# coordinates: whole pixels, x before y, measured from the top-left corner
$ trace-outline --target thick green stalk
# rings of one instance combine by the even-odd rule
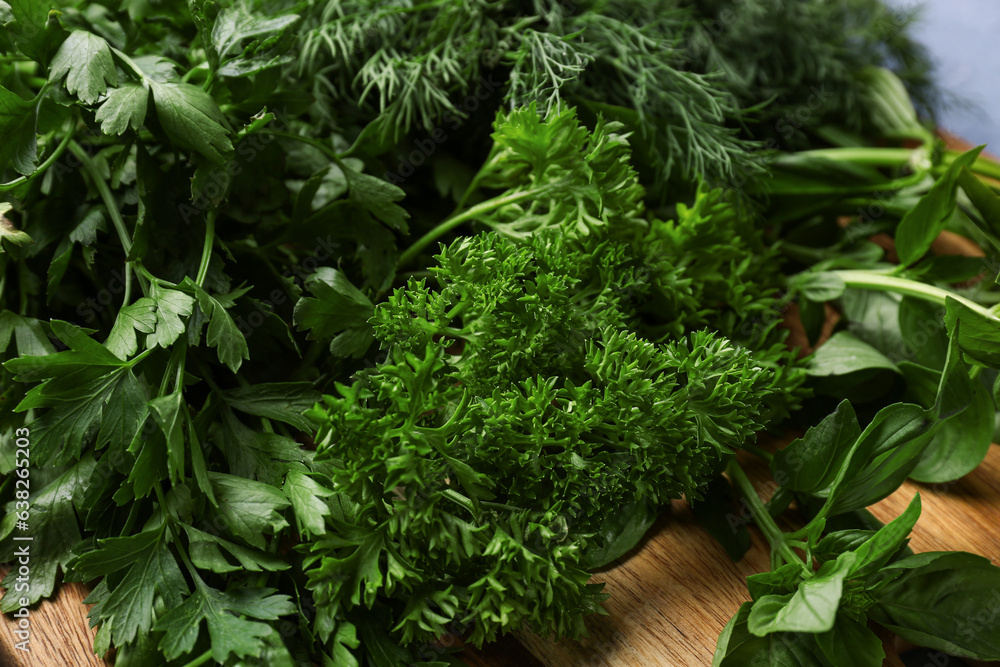
[[[947,290],[913,280],[866,270],[842,270],[830,272],[842,279],[848,287],[891,292],[911,296],[942,305],[946,304],[948,298],[952,298],[972,310],[1000,324],[1000,318],[990,310],[971,300]]]
[[[872,166],[891,167],[900,167],[909,163],[914,157],[915,149],[899,148],[851,147],[845,148],[820,149],[804,151],[795,154],[796,158],[817,157],[839,162],[848,162]]]

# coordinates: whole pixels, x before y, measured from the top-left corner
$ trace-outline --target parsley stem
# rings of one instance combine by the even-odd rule
[[[110,189],[107,183],[101,176],[90,156],[77,141],[70,141],[69,150],[81,163],[100,195],[108,211],[126,255],[131,251],[132,243]]]
[[[215,225],[217,214],[217,209],[212,209],[207,212],[206,217],[206,229],[204,242],[198,271],[196,279],[196,284],[201,288],[204,284],[211,258],[211,252],[213,247],[215,235]]]
[[[1000,318],[989,309],[965,297],[944,289],[916,281],[876,272],[864,270],[842,270],[830,272],[842,279],[848,287],[891,292],[904,295],[911,296],[942,305],[946,305],[947,299],[951,298],[983,316],[1000,324]]]
[[[202,654],[196,658],[192,660],[182,667],[198,667],[204,664],[209,661],[212,657],[212,650],[208,649]]]
[[[398,266],[402,267],[413,261],[422,250],[436,239],[462,224],[475,218],[481,214],[503,206],[517,203],[536,196],[546,191],[546,187],[539,187],[533,189],[490,199],[468,209],[462,213],[449,217],[431,230],[408,248],[399,258]]]
[[[127,305],[131,302],[132,282],[132,271],[126,269],[125,273],[124,278],[125,285],[124,286],[123,305]]]
[[[783,531],[776,524],[740,465],[734,457],[729,463],[726,470],[730,478],[736,485],[740,493],[744,498],[758,527],[764,535],[773,550],[781,555],[787,563],[798,563],[808,574],[813,573],[786,541]]]
[[[132,242],[124,223],[123,219],[109,187],[107,183],[101,175],[90,156],[75,140],[71,140],[68,146],[71,153],[78,159],[99,193],[111,219],[126,255],[126,264],[125,269],[126,273],[132,272],[135,262],[127,260],[132,248]],[[144,294],[148,292],[140,274],[140,286]],[[135,267],[141,274],[146,270],[140,265]]]

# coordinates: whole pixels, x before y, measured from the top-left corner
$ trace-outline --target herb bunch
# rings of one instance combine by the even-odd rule
[[[32,578],[26,591],[8,574],[0,611],[53,596],[61,581],[98,581],[88,599],[98,655],[115,648],[117,665],[441,665],[455,659],[432,641],[458,629],[477,645],[521,627],[575,637],[604,597],[587,574],[632,549],[668,501],[682,497],[707,512],[742,494],[772,546],[774,571],[750,578],[751,597],[721,638],[717,664],[736,665],[767,659],[802,665],[842,664],[844,648],[862,644],[871,665],[879,654],[863,624],[869,618],[918,643],[981,659],[999,658],[989,626],[973,636],[961,631],[981,596],[996,589],[996,568],[968,554],[907,555],[903,545],[919,506],[885,528],[871,525],[863,510],[906,480],[951,481],[979,465],[994,434],[998,340],[993,258],[1000,249],[995,167],[977,154],[942,151],[910,100],[927,100],[925,62],[898,22],[885,35],[865,21],[892,17],[881,3],[557,2],[331,0],[320,4],[257,1],[104,5],[17,0],[0,8],[0,429],[0,561],[12,561],[21,521],[33,533]],[[764,508],[733,454],[790,417],[814,428],[770,462],[781,489]],[[836,90],[836,103],[804,124],[792,143],[773,143],[772,121],[798,112],[811,85]],[[807,358],[789,347],[782,323],[794,303],[814,343],[830,309],[841,317],[835,334]],[[939,604],[934,576],[981,587],[931,628],[921,614]],[[946,229],[979,242],[987,259],[937,257],[931,244]],[[931,343],[916,345],[912,324],[935,316],[945,310]],[[804,529],[783,534],[772,519],[793,504]],[[29,433],[30,459],[15,453],[15,434]],[[791,654],[780,652],[791,632],[809,635]],[[746,535],[718,535],[735,557]],[[718,20],[729,15],[740,28],[713,35]],[[897,355],[899,340],[911,340],[915,355]],[[894,238],[893,256],[870,239]]]

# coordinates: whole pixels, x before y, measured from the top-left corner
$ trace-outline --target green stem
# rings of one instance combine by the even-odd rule
[[[168,512],[168,510],[160,481],[153,486],[159,504],[163,513],[164,519],[165,529],[171,536],[179,554],[182,562],[191,575],[196,585],[204,587],[205,583],[199,574],[197,569],[192,562],[186,550],[181,543],[179,537],[179,531],[174,531],[174,525],[179,519]]]
[[[174,520],[174,517],[169,513],[161,483],[158,481],[153,485],[153,489],[156,496],[164,517],[164,521],[167,525],[169,531],[170,525]]]
[[[481,214],[506,205],[517,203],[539,195],[545,192],[548,188],[540,187],[525,191],[517,192],[485,201],[468,209],[464,212],[450,217],[432,229],[407,249],[399,258],[398,266],[403,267],[410,263],[428,245],[441,236],[462,224],[475,218]]]
[[[756,523],[770,545],[772,550],[780,554],[787,563],[798,563],[808,574],[813,573],[809,568],[786,542],[783,533],[772,518],[758,495],[749,479],[734,457],[728,465],[726,470],[730,478],[735,484],[746,501]]]
[[[207,662],[212,659],[212,650],[208,649],[202,654],[196,658],[192,660],[182,667],[199,667]]]
[[[949,291],[930,285],[912,280],[865,270],[843,270],[830,272],[842,279],[848,287],[885,291],[914,297],[946,306],[947,299],[951,298],[983,316],[1000,324],[1000,319],[988,309],[969,299]]]
[[[796,153],[796,157],[806,158],[811,157],[816,157],[839,162],[848,162],[873,166],[889,167],[894,166],[898,167],[906,165],[915,155],[915,149],[896,148],[851,147],[843,148],[819,149]]]
[[[134,366],[140,362],[148,356],[153,352],[155,348],[150,348],[140,353],[129,362],[130,367]]]
[[[206,217],[206,230],[200,263],[196,279],[196,283],[199,287],[203,286],[206,277],[210,262],[215,235],[215,225],[217,214],[217,210],[213,209],[207,212]]]
[[[119,210],[107,183],[101,176],[96,166],[85,150],[75,141],[71,141],[69,147],[70,152],[79,159],[84,169],[97,189],[108,211],[126,255],[131,251],[132,243]]]
[[[108,212],[127,258],[132,248],[132,242],[112,193],[107,183],[102,177],[92,159],[82,147],[75,141],[71,140],[68,146],[71,153],[78,159],[96,188]],[[126,259],[125,271],[128,275],[135,267],[140,274],[140,285],[144,294],[148,293],[147,287],[141,278],[141,274],[146,274],[151,281],[155,279],[141,266]]]
[[[63,153],[69,145],[74,133],[75,127],[73,125],[49,157],[30,174],[26,176],[22,176],[7,183],[0,184],[0,192],[7,191],[25,184],[29,183],[37,177],[43,174]]]
[[[124,279],[125,279],[125,286],[123,300],[123,305],[127,305],[131,302],[132,280],[132,271],[126,271]]]

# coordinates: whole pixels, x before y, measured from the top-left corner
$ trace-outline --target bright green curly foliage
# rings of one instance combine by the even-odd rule
[[[557,107],[540,116],[536,103],[496,116],[491,153],[472,183],[482,188],[504,190],[502,201],[515,200],[478,218],[480,222],[508,236],[522,238],[540,229],[558,226],[569,236],[583,236],[598,228],[611,227],[617,235],[635,233],[647,227],[642,219],[644,191],[630,162],[631,152],[623,124],[598,118],[592,131],[580,123],[575,109]]]
[[[427,640],[443,630],[439,619],[456,618],[471,625],[476,644],[526,623],[540,632],[577,635],[582,631],[581,613],[594,610],[601,597],[578,564],[611,507],[635,500],[662,503],[686,493],[693,498],[730,451],[762,427],[761,400],[769,394],[774,373],[758,365],[750,353],[707,331],[660,347],[627,331],[631,303],[648,289],[627,246],[590,236],[578,242],[553,234],[536,234],[520,243],[491,233],[457,240],[438,256],[437,291],[416,280],[377,308],[372,325],[390,357],[311,413],[322,424],[318,457],[329,462],[339,489],[351,497],[364,499],[329,537],[310,546],[310,586],[333,627],[354,607],[391,599],[404,642]]]
[[[763,232],[755,225],[753,214],[727,199],[723,191],[701,187],[692,206],[678,203],[674,220],[652,222],[650,230],[640,242],[651,285],[648,298],[641,306],[644,324],[640,329],[653,340],[669,340],[690,331],[706,328],[720,333],[736,343],[753,351],[758,362],[774,370],[774,387],[778,389],[768,399],[776,417],[785,416],[804,396],[805,369],[796,360],[797,353],[786,346],[787,330],[779,326],[788,303],[783,294],[784,281],[779,250],[765,241]]]

